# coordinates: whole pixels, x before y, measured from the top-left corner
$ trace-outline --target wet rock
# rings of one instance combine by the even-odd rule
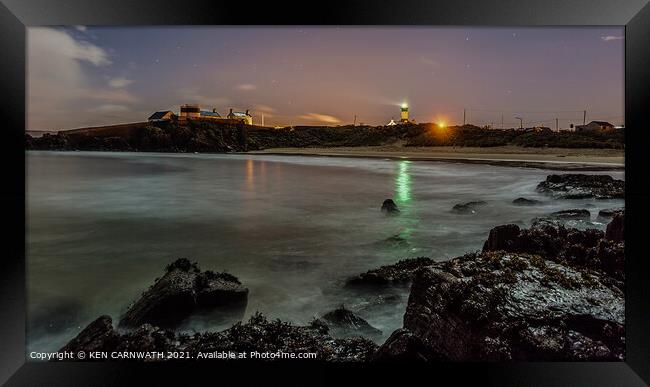
[[[425,257],[412,258],[401,260],[395,264],[382,266],[380,268],[371,270],[348,279],[346,285],[350,286],[367,285],[374,286],[379,285],[402,284],[410,282],[415,271],[421,267],[430,265],[434,262],[431,258]]]
[[[75,353],[81,350],[89,352],[100,351],[110,351],[117,346],[119,339],[119,335],[113,330],[111,317],[106,315],[102,315],[85,328],[74,338],[59,351],[63,352],[66,351],[71,351]]]
[[[611,222],[607,225],[605,234],[605,238],[608,240],[615,241],[619,242],[624,241],[624,214],[615,214],[613,217]]]
[[[316,360],[339,361],[364,361],[369,359],[378,346],[366,338],[336,339],[327,334],[328,327],[317,323],[306,326],[298,326],[278,320],[270,321],[260,314],[254,314],[247,323],[238,323],[225,331],[197,333],[191,336],[178,334],[146,324],[126,332],[115,331],[112,326],[110,317],[104,315],[92,323],[61,349],[74,352],[83,351],[120,351],[165,352],[169,351],[180,352],[187,352],[196,360],[208,359],[213,360],[208,354],[235,352],[247,352],[250,356],[251,352],[266,353],[316,353]],[[164,358],[149,357],[140,359],[107,359],[112,360],[158,361],[169,360]],[[266,360],[279,360],[278,356]]]
[[[598,216],[604,218],[612,218],[614,215],[619,214],[624,214],[625,211],[624,208],[613,208],[611,209],[604,209],[599,211]]]
[[[529,199],[521,197],[518,198],[513,200],[512,203],[516,205],[525,206],[529,206],[536,205],[541,203],[541,201],[533,199]]]
[[[565,174],[561,175],[548,175],[545,181],[539,183],[537,187],[537,191],[551,194],[554,198],[573,199],[594,198],[599,199],[620,198],[624,198],[624,181],[615,179],[608,175]]]
[[[550,216],[556,219],[590,219],[591,215],[589,211],[585,209],[570,209],[568,210],[563,210],[551,213]]]
[[[212,308],[220,306],[245,307],[247,301],[248,289],[243,286],[237,278],[227,273],[201,272],[197,265],[184,258],[181,258],[168,265],[164,276],[158,279],[128,310],[119,323],[125,326],[137,326],[147,323],[163,326],[175,326],[196,310]]]
[[[483,206],[487,204],[485,201],[470,201],[472,202],[463,203],[454,205],[452,209],[453,212],[461,214],[472,214],[476,213],[477,208]]]
[[[492,229],[483,247],[484,252],[501,250],[516,253],[527,253],[541,256],[545,259],[577,268],[601,271],[608,275],[623,289],[622,283],[624,279],[624,267],[623,263],[624,245],[607,243],[605,235],[602,231],[594,229],[579,230],[574,228],[567,228],[561,225],[551,225],[544,223],[539,223],[528,229],[517,230],[513,225],[498,226]]]
[[[376,337],[381,336],[382,332],[378,329],[372,326],[365,320],[348,309],[342,306],[325,314],[320,319],[328,326],[330,334],[335,337],[355,337],[359,336],[372,337]]]
[[[508,224],[495,227],[490,230],[488,238],[484,244],[483,249],[487,251],[506,250],[513,248],[519,237],[520,229],[516,224]]]
[[[605,281],[603,274],[569,267],[543,259],[539,256],[499,251],[470,254],[445,262],[422,268],[415,273],[402,329],[395,332],[379,349],[376,356],[378,360],[408,359],[464,361],[598,361],[620,361],[624,359],[624,296],[621,290]]]
[[[393,200],[391,199],[387,199],[382,203],[381,210],[381,211],[386,213],[387,214],[396,214],[400,212],[397,206]]]

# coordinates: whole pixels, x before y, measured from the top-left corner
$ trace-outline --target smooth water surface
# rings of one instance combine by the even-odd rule
[[[346,277],[408,257],[427,256],[443,261],[481,248],[491,228],[508,222],[528,226],[532,218],[562,209],[587,208],[593,213],[589,227],[604,228],[607,221],[597,218],[599,209],[623,206],[623,200],[570,200],[556,201],[535,192],[535,186],[552,172],[536,169],[453,163],[294,156],[65,152],[27,152],[27,231],[28,345],[31,350],[57,350],[100,314],[111,314],[115,324],[127,307],[163,273],[164,265],[181,256],[198,262],[202,269],[234,273],[250,290],[245,319],[257,310],[274,317],[302,324],[344,303],[385,333],[380,342],[401,325],[409,289],[396,287],[383,292],[401,295],[400,302],[374,306],[374,295],[343,287]],[[182,330],[226,329],[241,315],[213,319],[193,318],[183,324]],[[454,204],[481,199],[488,203],[475,214],[460,215],[450,211]],[[382,201],[392,197],[402,211],[398,216],[386,216],[379,211]],[[542,205],[529,207],[514,206],[512,200],[521,196],[545,201]],[[385,241],[396,234],[406,240],[406,244]],[[622,180],[623,171],[607,173]]]

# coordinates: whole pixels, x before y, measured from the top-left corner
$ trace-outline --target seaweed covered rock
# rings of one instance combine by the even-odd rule
[[[624,244],[608,241],[602,231],[594,229],[579,230],[574,228],[566,228],[561,225],[548,225],[544,224],[526,229],[520,229],[515,225],[498,226],[492,229],[483,247],[483,252],[500,250],[511,252],[534,254],[555,262],[569,265],[575,267],[602,271],[621,283],[624,279]],[[612,230],[616,230],[616,227],[608,226]]]
[[[124,357],[108,360],[157,361],[170,360],[164,357],[150,356],[157,353],[170,351],[189,353],[190,358],[196,360],[213,359],[216,353],[247,353],[247,359],[255,358],[254,354],[272,354],[274,357],[258,357],[265,360],[282,360],[276,356],[279,352],[293,354],[315,353],[318,360],[341,361],[363,361],[369,359],[377,347],[374,343],[364,338],[334,339],[327,332],[327,328],[316,324],[305,326],[298,326],[278,320],[270,321],[260,314],[254,314],[247,323],[238,323],[225,331],[197,333],[191,336],[181,335],[147,324],[127,332],[121,332],[114,329],[109,316],[102,316],[85,328],[61,350],[77,352],[82,351],[89,352],[93,351],[116,352],[124,353],[128,351],[146,352],[148,356],[132,359]]]
[[[624,214],[625,211],[624,208],[611,208],[609,209],[604,209],[599,211],[598,216],[604,218],[611,218],[615,215],[619,214]]]
[[[181,258],[167,266],[165,274],[154,283],[128,310],[119,323],[125,326],[137,326],[147,323],[163,326],[173,326],[179,323],[197,309],[213,308],[219,306],[245,307],[247,301],[248,289],[244,287],[236,277],[227,273],[216,273],[209,271],[201,272],[196,263],[192,263],[185,258]]]
[[[590,219],[591,215],[589,211],[585,209],[571,209],[567,210],[563,210],[554,212],[550,214],[550,218],[561,219]]]
[[[414,276],[403,328],[393,333],[377,352],[376,359],[442,360],[459,361],[503,360],[526,361],[619,361],[624,359],[624,296],[621,290],[605,281],[602,274],[573,268],[546,260],[534,255],[500,252],[472,254],[422,268]]]
[[[456,213],[463,214],[475,214],[478,208],[487,204],[485,201],[472,201],[470,202],[457,204],[453,206],[452,211]]]
[[[329,332],[335,337],[355,337],[359,336],[372,337],[379,337],[382,333],[380,330],[370,325],[367,321],[343,306],[340,307],[325,314],[319,319],[329,328]]]
[[[614,179],[608,175],[567,174],[559,175],[554,174],[547,176],[545,181],[539,183],[537,187],[538,191],[551,194],[554,198],[572,199],[595,198],[597,199],[624,198],[624,194],[625,184],[623,180]]]
[[[425,257],[416,257],[418,258],[403,259],[394,264],[382,266],[380,268],[371,270],[348,279],[346,283],[348,286],[361,285],[379,285],[402,284],[410,282],[415,271],[421,267],[430,265],[435,262],[431,258]]]
[[[400,212],[395,202],[391,199],[387,199],[382,203],[381,210],[381,211],[387,214],[396,214]]]

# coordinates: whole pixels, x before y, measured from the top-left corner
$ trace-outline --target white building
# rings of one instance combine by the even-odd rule
[[[229,113],[227,116],[228,119],[233,119],[245,121],[243,122],[248,125],[252,125],[253,121],[252,115],[249,113],[249,109],[244,112],[233,112],[233,109],[231,108]]]

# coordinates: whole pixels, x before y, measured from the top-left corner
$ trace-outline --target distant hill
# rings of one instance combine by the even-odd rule
[[[221,121],[201,120],[175,121],[152,123],[146,122],[62,131],[56,134],[44,134],[39,138],[26,133],[26,149],[37,150],[141,151],[176,152],[211,152],[216,153],[255,150],[283,147],[319,147],[376,146],[402,141],[407,146],[456,146],[487,147],[511,145],[529,147],[590,148],[603,148],[624,149],[624,129],[585,133],[542,131],[500,130],[489,130],[470,125],[441,128],[434,124],[411,124],[388,126],[297,126],[277,129],[243,124],[237,121],[225,120]]]

